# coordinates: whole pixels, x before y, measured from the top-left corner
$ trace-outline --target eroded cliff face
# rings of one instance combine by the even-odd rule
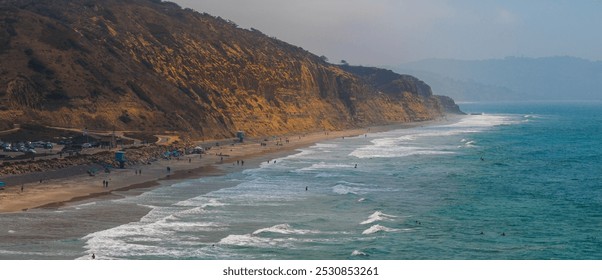
[[[144,0],[106,1],[78,0],[34,1],[0,0],[0,129],[14,123],[29,123],[78,128],[159,131],[176,131],[207,138],[231,137],[236,130],[243,130],[250,135],[263,135],[324,129],[339,129],[391,122],[432,119],[442,115],[443,109],[431,92],[424,89],[424,83],[410,79],[402,80],[397,92],[393,94],[355,74],[323,61],[318,57],[302,49],[264,35],[260,31],[239,29],[234,23],[179,7],[175,4]]]
[[[464,114],[450,97],[438,95],[433,95],[432,89],[429,85],[413,76],[398,74],[390,70],[372,67],[341,65],[340,68],[359,77],[365,83],[369,84],[381,93],[383,93],[397,100],[401,100],[406,109],[406,111],[410,113],[413,120],[421,120],[430,119],[437,112],[442,112],[452,114]]]

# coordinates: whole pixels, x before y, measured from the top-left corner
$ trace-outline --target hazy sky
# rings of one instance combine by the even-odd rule
[[[566,55],[602,61],[602,0],[545,1],[541,0],[335,0],[171,0],[183,6],[231,20],[243,28],[256,28],[268,35],[301,47],[318,55],[326,55],[333,63],[345,59],[351,64],[374,65],[390,65],[427,58],[447,58],[470,59],[502,58],[508,56],[523,56],[534,57]]]

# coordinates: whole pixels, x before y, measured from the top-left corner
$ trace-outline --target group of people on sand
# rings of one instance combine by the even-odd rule
[[[108,188],[109,186],[109,181],[107,180],[103,180],[103,188]]]

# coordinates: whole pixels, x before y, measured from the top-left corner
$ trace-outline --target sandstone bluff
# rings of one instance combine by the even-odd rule
[[[75,128],[133,130],[158,132],[175,131],[195,137],[217,138],[232,137],[235,131],[243,130],[249,135],[262,135],[330,129],[340,129],[380,124],[434,119],[458,108],[449,98],[434,96],[429,86],[413,77],[374,68],[358,68],[334,65],[303,49],[267,36],[254,29],[239,29],[235,23],[180,7],[173,3],[147,0],[65,1],[0,0],[0,130],[11,128],[12,124],[26,123]]]

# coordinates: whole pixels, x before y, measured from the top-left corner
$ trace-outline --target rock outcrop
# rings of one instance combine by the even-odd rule
[[[327,129],[340,129],[385,123],[432,119],[443,114],[444,108],[432,94],[429,86],[412,77],[395,78],[390,82],[371,81],[360,74],[328,63],[303,49],[264,35],[260,31],[240,29],[232,22],[179,7],[175,3],[147,0],[107,0],[103,1],[81,0],[68,1],[0,0],[0,130],[14,123],[32,123],[52,126],[112,130],[175,131],[204,139],[230,137],[238,130],[243,130],[249,135],[264,135]]]
[[[359,76],[364,82],[369,84],[381,92],[393,97],[393,98],[403,96],[404,93],[411,93],[422,99],[422,103],[429,109],[426,118],[428,118],[428,113],[433,111],[442,110],[446,113],[455,114],[464,114],[459,107],[450,97],[438,95],[434,95],[430,86],[415,77],[408,75],[401,75],[389,70],[372,67],[341,65],[340,67],[344,70]],[[407,109],[411,112],[416,109],[421,110],[420,105],[416,108],[408,107]],[[421,115],[416,113],[412,116],[416,119],[421,119]]]

